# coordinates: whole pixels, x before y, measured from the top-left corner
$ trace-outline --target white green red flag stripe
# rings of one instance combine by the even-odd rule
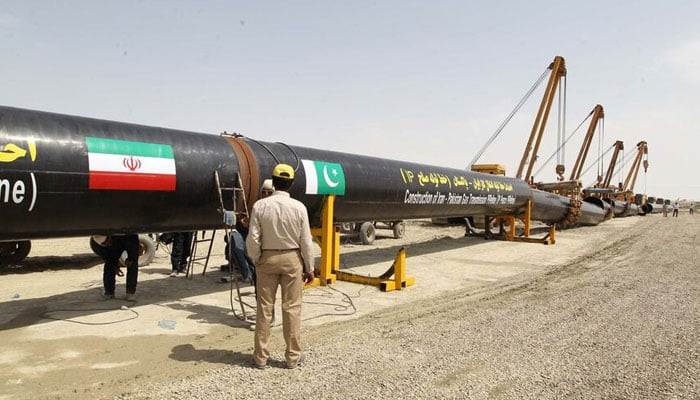
[[[176,190],[176,173],[175,162],[171,145],[90,137],[86,137],[89,166],[89,189],[108,190],[131,190],[172,191]]]
[[[319,194],[324,195],[328,194],[345,195],[345,178],[343,169],[341,164],[319,161],[301,159],[304,168],[306,180],[306,194]]]

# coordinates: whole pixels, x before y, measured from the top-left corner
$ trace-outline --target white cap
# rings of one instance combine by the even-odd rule
[[[263,182],[261,189],[262,190],[274,191],[275,190],[271,179],[265,179]]]
[[[105,243],[108,237],[104,235],[93,235],[92,238],[95,242],[101,246]]]

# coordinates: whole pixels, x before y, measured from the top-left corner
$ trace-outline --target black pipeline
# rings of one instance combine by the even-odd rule
[[[533,200],[532,219],[549,223],[562,222],[570,212],[569,199],[532,189],[523,180],[456,169],[253,140],[245,137],[205,134],[6,107],[0,107],[0,241],[124,232],[155,232],[219,228],[223,226],[215,174],[219,177],[225,200],[224,207],[230,210],[252,204],[258,197],[260,186],[278,162],[288,163],[295,168],[296,178],[291,194],[306,205],[313,225],[318,224],[325,194],[337,194],[335,217],[337,222],[364,221],[390,221],[402,219],[512,214],[523,212],[528,200]],[[593,221],[603,221],[603,209],[594,208],[583,212]],[[233,204],[233,187],[239,188],[238,204]]]

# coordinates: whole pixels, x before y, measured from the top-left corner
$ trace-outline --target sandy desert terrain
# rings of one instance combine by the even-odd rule
[[[238,303],[229,283],[222,283],[223,240],[216,240],[206,275],[198,265],[192,278],[170,278],[168,253],[159,248],[153,263],[141,269],[136,303],[100,299],[102,263],[90,250],[86,237],[34,241],[32,253],[22,264],[0,270],[0,399],[117,399],[343,398],[458,398],[481,399],[638,398],[700,398],[700,282],[698,272],[700,217],[682,213],[678,219],[659,215],[613,219],[595,227],[585,227],[558,232],[556,245],[504,242],[464,236],[462,227],[437,226],[423,220],[409,221],[404,239],[393,239],[390,231],[378,231],[378,238],[372,246],[359,245],[353,237],[343,237],[340,268],[373,277],[387,269],[399,248],[406,247],[408,275],[416,278],[416,285],[400,291],[382,292],[375,287],[339,281],[330,286],[305,289],[302,338],[308,361],[296,370],[283,369],[281,328],[273,330],[273,368],[262,371],[249,368],[253,336],[246,323],[234,317],[231,308]],[[251,287],[242,288],[243,300],[254,305]],[[118,278],[117,295],[124,294],[124,278]]]

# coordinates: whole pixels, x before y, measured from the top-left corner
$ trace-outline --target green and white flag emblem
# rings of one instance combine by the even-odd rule
[[[345,178],[343,169],[341,165],[337,163],[331,163],[327,162],[301,159],[304,168],[306,179],[306,194],[316,194],[325,195],[330,194],[341,195],[345,195]]]

